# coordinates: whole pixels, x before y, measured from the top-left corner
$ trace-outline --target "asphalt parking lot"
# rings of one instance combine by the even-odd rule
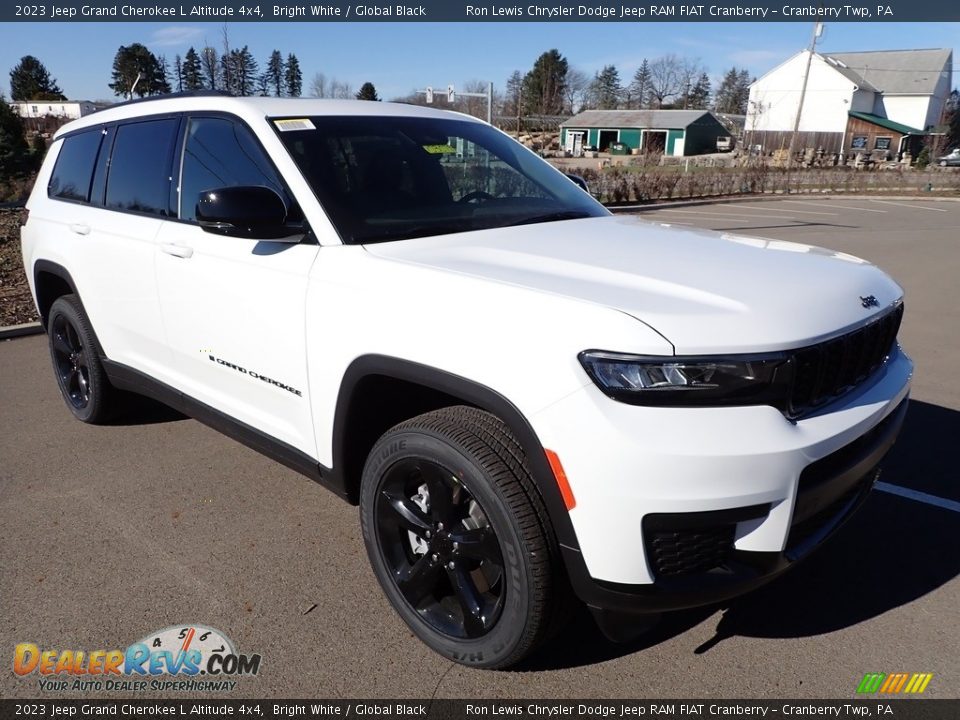
[[[412,636],[382,596],[367,563],[355,511],[321,487],[192,420],[148,406],[135,418],[106,428],[74,422],[56,391],[43,335],[0,343],[0,635],[0,652],[10,664],[15,643],[32,642],[47,648],[123,648],[154,630],[183,623],[201,623],[224,631],[242,652],[262,654],[260,675],[243,679],[232,697],[425,698],[850,697],[865,672],[933,672],[926,696],[960,698],[960,552],[960,487],[953,452],[960,436],[960,304],[955,300],[960,274],[960,202],[830,199],[699,204],[642,212],[650,220],[826,246],[869,259],[886,269],[907,289],[906,314],[900,340],[917,363],[913,400],[903,433],[884,470],[887,491],[877,491],[830,546],[778,581],[729,605],[675,614],[642,641],[624,647],[606,642],[582,613],[556,641],[516,672],[471,671],[436,656]],[[0,698],[37,697],[37,677],[18,678],[8,666],[0,676]]]

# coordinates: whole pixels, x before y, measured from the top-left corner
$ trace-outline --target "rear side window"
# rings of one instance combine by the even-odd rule
[[[64,141],[55,165],[48,188],[48,197],[84,202],[88,202],[89,198],[92,178],[103,134],[101,129],[92,130],[67,137]]]
[[[292,204],[282,182],[256,139],[245,126],[224,118],[199,117],[190,120],[184,149],[180,190],[180,219],[195,221],[197,199],[203,191],[232,186],[266,186],[274,190],[287,201],[288,207]]]
[[[109,209],[163,216],[170,216],[171,161],[179,123],[177,119],[172,118],[121,125],[117,129],[111,157],[104,205]]]

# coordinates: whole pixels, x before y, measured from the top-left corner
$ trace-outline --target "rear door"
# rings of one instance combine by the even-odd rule
[[[316,449],[308,400],[305,313],[308,274],[320,247],[314,243],[288,244],[223,236],[203,231],[194,218],[197,199],[202,191],[231,186],[267,186],[277,191],[297,214],[296,202],[252,131],[236,117],[206,114],[189,116],[184,134],[178,188],[179,221],[166,223],[160,231],[157,260],[157,275],[164,322],[174,359],[176,386],[188,395],[314,457]]]
[[[125,364],[162,379],[167,377],[170,362],[157,295],[155,253],[158,230],[171,213],[172,163],[180,119],[175,116],[134,121],[102,127],[75,137],[66,137],[48,189],[51,200],[63,200],[59,213],[64,233],[70,244],[64,264],[68,267],[106,355],[112,360]],[[83,186],[81,170],[70,172],[71,157],[87,157],[98,138],[92,181]]]

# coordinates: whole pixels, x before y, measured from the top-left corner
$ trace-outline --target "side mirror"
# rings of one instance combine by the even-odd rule
[[[567,178],[580,187],[581,189],[589,194],[590,192],[588,184],[584,178],[580,176],[573,174],[565,174]]]
[[[233,237],[294,243],[299,242],[305,232],[303,226],[287,225],[288,211],[285,202],[275,190],[264,186],[233,186],[208,190],[200,193],[196,207],[196,218],[202,229],[211,233]]]

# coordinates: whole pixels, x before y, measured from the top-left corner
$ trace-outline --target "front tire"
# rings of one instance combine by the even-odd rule
[[[100,361],[97,342],[89,321],[77,296],[71,294],[59,297],[52,305],[48,317],[48,341],[53,367],[61,393],[68,407],[75,417],[85,423],[96,424],[104,422],[112,411],[112,389]]]
[[[448,407],[400,423],[383,435],[371,450],[363,472],[360,505],[362,531],[372,567],[390,603],[415,634],[435,651],[463,665],[502,669],[526,657],[546,638],[551,619],[562,593],[557,581],[557,556],[547,515],[518,442],[499,418],[473,407]]]

